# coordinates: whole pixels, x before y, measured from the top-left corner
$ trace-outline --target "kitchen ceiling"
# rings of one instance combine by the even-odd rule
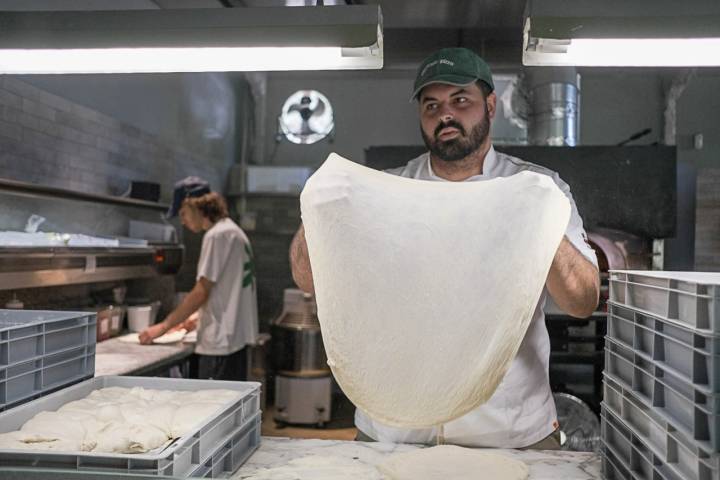
[[[475,49],[496,68],[503,67],[517,68],[521,66],[522,46],[522,23],[526,0],[346,0],[346,4],[380,5],[383,15],[385,41],[384,45],[385,69],[414,69],[428,53],[440,47],[453,46],[463,46]],[[268,0],[223,0],[235,7],[250,6],[280,6],[290,4],[314,5],[316,1]]]
[[[501,66],[519,67],[521,63],[522,33],[522,19],[526,0],[360,0],[352,3],[379,4],[383,12],[385,33],[385,60],[387,68],[415,68],[428,53],[440,47],[451,46],[465,46],[475,50],[496,68]]]
[[[414,69],[427,54],[437,48],[449,46],[464,46],[475,49],[495,67],[519,67],[521,63],[522,35],[522,18],[526,0],[324,0],[323,4],[351,4],[380,5],[383,13],[385,43],[385,69]],[[234,8],[272,6],[315,6],[315,0],[125,0],[121,2],[114,0],[0,0],[0,10],[95,10],[205,8]]]

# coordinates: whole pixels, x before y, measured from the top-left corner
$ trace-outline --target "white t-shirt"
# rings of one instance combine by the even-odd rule
[[[242,230],[229,218],[224,218],[215,223],[204,235],[197,271],[197,280],[203,277],[214,283],[209,298],[200,311],[197,341],[195,353],[207,355],[228,355],[242,349],[245,345],[254,343],[258,334],[258,321],[256,287],[252,252],[248,238]]]
[[[465,415],[444,425],[444,436],[447,443],[476,447],[522,448],[540,441],[554,431],[557,426],[557,415],[549,383],[549,368],[550,342],[544,319],[543,307],[547,297],[547,289],[544,289],[520,348],[506,375],[489,401]],[[555,172],[545,168],[496,151],[491,147],[484,160],[483,173],[469,178],[464,181],[481,181],[498,177],[507,177],[526,170],[550,176],[571,202],[571,216],[565,235],[582,254],[597,267],[597,259],[595,253],[586,241],[586,234],[568,185]],[[388,426],[374,420],[358,408],[355,415],[355,424],[362,432],[379,441],[399,443],[435,443],[438,428],[416,429],[403,429]],[[424,153],[403,167],[387,170],[391,174],[422,180],[448,181],[435,175],[431,167],[429,153]]]

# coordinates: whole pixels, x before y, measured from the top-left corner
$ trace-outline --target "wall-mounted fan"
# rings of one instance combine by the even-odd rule
[[[320,92],[313,90],[301,90],[290,95],[283,105],[281,113],[278,119],[279,126],[278,139],[285,138],[294,144],[312,144],[318,142],[332,133],[334,126],[333,109],[327,98]]]

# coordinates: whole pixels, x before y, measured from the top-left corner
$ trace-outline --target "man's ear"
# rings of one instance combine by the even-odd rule
[[[495,92],[491,92],[487,97],[486,100],[487,108],[489,115],[490,119],[494,119],[494,118],[496,111],[496,96]]]

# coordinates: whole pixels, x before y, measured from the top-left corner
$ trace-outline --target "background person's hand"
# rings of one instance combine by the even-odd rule
[[[192,314],[183,322],[168,330],[167,334],[168,333],[183,329],[187,332],[190,332],[197,329],[197,325],[199,317],[199,312],[196,311]]]
[[[199,311],[196,311],[185,321],[183,325],[187,332],[190,332],[197,329],[199,318]]]
[[[162,336],[166,331],[165,325],[161,322],[150,327],[143,331],[139,334],[139,338],[140,344],[145,344],[143,345],[151,344],[155,338]]]

